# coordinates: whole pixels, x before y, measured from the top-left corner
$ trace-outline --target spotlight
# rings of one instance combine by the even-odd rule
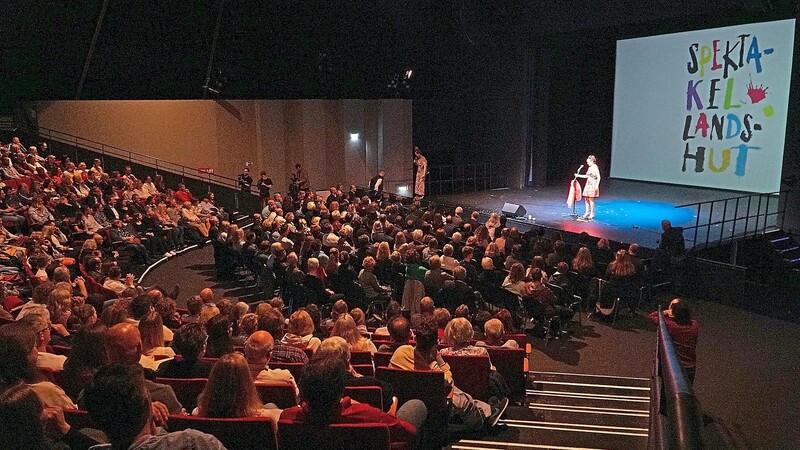
[[[359,141],[359,133],[350,133],[350,140],[351,142],[355,142]]]

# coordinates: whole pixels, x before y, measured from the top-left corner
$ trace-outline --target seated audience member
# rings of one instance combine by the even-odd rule
[[[23,383],[30,387],[38,396],[45,407],[54,406],[66,409],[74,409],[75,405],[62,389],[49,381],[44,381],[42,374],[35,364],[38,352],[36,348],[37,339],[35,330],[28,324],[17,322],[0,326],[0,386],[8,386],[18,383]]]
[[[685,244],[682,227],[673,227],[670,221],[665,219],[661,223],[663,232],[659,244],[659,250],[664,251],[669,258],[677,258],[683,256],[685,253]]]
[[[151,311],[139,321],[139,329],[141,336],[143,349],[142,353],[147,356],[154,357],[159,356],[169,358],[175,357],[175,353],[173,349],[165,346],[162,320],[160,315],[156,311]]]
[[[524,296],[527,292],[527,284],[525,281],[525,269],[522,263],[514,263],[511,267],[509,274],[503,282],[502,287],[512,293],[520,297]]]
[[[17,383],[0,391],[0,449],[46,449],[67,448],[75,450],[87,450],[99,443],[69,425],[65,420],[61,408],[55,407],[45,407],[34,390],[29,386],[23,383]]]
[[[434,312],[433,317],[437,325],[438,329],[438,339],[441,341],[445,341],[446,337],[444,333],[445,328],[450,321],[452,316],[449,311],[445,308],[436,308]]]
[[[295,395],[299,397],[299,389],[293,376],[288,370],[282,369],[270,369],[269,364],[272,354],[275,342],[272,336],[266,331],[256,331],[246,341],[244,347],[244,351],[247,362],[255,374],[255,382],[269,384],[284,384],[292,386],[295,390]]]
[[[402,314],[401,307],[399,303],[395,301],[390,301],[387,306],[386,311],[383,318],[387,326],[378,327],[373,334],[380,336],[389,336],[388,325],[392,320],[392,319]]]
[[[207,378],[214,364],[202,359],[205,353],[207,336],[204,326],[198,323],[187,323],[177,330],[172,345],[175,350],[181,357],[165,361],[158,365],[157,376],[165,378]]]
[[[446,244],[443,248],[443,255],[441,258],[441,268],[452,272],[458,265],[460,263],[453,257],[454,251],[454,247],[450,244]]]
[[[301,405],[284,410],[280,420],[317,427],[341,423],[383,423],[389,427],[390,441],[396,444],[404,443],[412,449],[417,439],[417,429],[427,417],[427,410],[420,400],[410,400],[400,407],[395,416],[391,416],[369,405],[352,402],[349,397],[343,397],[347,369],[345,363],[337,358],[327,357],[322,354],[313,358],[304,366],[301,381]]]
[[[668,308],[663,311],[667,328],[678,356],[681,365],[684,369],[689,380],[693,384],[696,372],[696,349],[699,332],[699,323],[695,320],[691,318],[691,310],[686,302],[677,298],[672,300]],[[649,316],[651,321],[658,324],[658,311],[654,311]]]
[[[337,320],[332,330],[331,335],[341,337],[351,346],[351,351],[356,352],[366,352],[375,353],[377,350],[373,342],[361,335],[357,328],[356,324],[352,317],[348,314],[341,314]]]
[[[97,369],[109,362],[106,350],[107,328],[103,323],[96,323],[80,329],[74,336],[71,349],[65,362],[62,377],[64,381],[63,389],[76,402],[80,393],[90,381]]]
[[[122,323],[113,326],[108,330],[107,351],[111,363],[138,365],[151,370],[148,374],[152,374],[155,368],[152,363],[152,358],[145,357],[141,352],[142,347],[141,338],[138,328],[132,324]],[[170,386],[153,382],[147,378],[144,384],[152,399],[165,405],[170,414],[180,414],[183,408],[177,399],[173,390]],[[152,367],[146,367],[142,362],[146,363]]]
[[[443,372],[445,385],[449,390],[450,403],[449,422],[463,426],[465,430],[477,430],[494,427],[504,412],[508,404],[508,399],[494,399],[491,405],[473,398],[453,385],[453,380],[449,365],[442,358],[437,348],[438,341],[436,321],[429,319],[425,319],[416,330],[416,346],[405,345],[398,348],[394,353],[390,361],[390,367],[406,370],[430,370]]]
[[[217,314],[209,319],[206,324],[206,330],[208,337],[205,356],[209,358],[218,358],[226,354],[233,352],[234,348],[231,333],[231,323],[227,316],[221,314]]]
[[[260,400],[248,365],[245,357],[238,353],[230,353],[221,357],[214,366],[209,376],[207,384],[198,397],[198,405],[192,414],[204,417],[220,418],[271,417],[276,424],[281,412],[273,404],[266,407]]]
[[[128,274],[124,280],[121,277],[121,269],[117,266],[112,266],[103,285],[103,287],[112,291],[119,295],[127,288],[134,286],[134,278],[132,274]]]
[[[131,301],[129,309],[130,316],[126,321],[139,327],[139,322],[146,316],[155,310],[152,296],[145,294],[135,296]],[[174,337],[172,330],[163,325],[163,319],[162,324],[163,337],[165,342],[171,342]]]
[[[500,320],[494,318],[487,321],[484,325],[484,337],[483,341],[479,341],[475,344],[478,346],[511,348],[519,348],[517,341],[512,339],[504,340],[505,330],[503,324]]]
[[[199,322],[200,315],[203,305],[203,299],[199,296],[196,295],[189,298],[186,304],[188,313],[181,316],[181,323],[194,323]]]
[[[380,285],[374,271],[376,263],[375,259],[371,256],[367,256],[363,261],[362,266],[363,267],[358,276],[358,280],[363,289],[366,301],[370,302],[375,300],[389,291],[388,287]]]
[[[304,363],[308,362],[308,357],[304,351],[293,345],[284,344],[282,341],[285,335],[284,330],[285,323],[284,318],[280,311],[276,309],[271,309],[259,315],[258,329],[270,333],[275,341],[270,361],[282,363]]]
[[[420,302],[420,312],[416,314],[412,314],[411,319],[411,327],[414,328],[418,327],[421,322],[427,318],[432,318],[435,310],[435,303],[431,297],[423,297]]]
[[[86,388],[84,396],[87,410],[92,421],[106,434],[110,441],[109,445],[96,448],[139,450],[225,450],[224,446],[213,436],[190,429],[167,433],[156,426],[163,426],[166,419],[164,411],[155,406],[141,368],[134,364],[114,364],[100,368],[95,375],[90,385]]]
[[[328,329],[332,328],[339,316],[348,312],[348,306],[346,302],[340,299],[336,301],[331,309],[330,318],[326,319],[322,322],[322,326]]]
[[[467,273],[465,268],[461,266],[457,266],[453,271],[453,280],[445,281],[442,289],[439,293],[439,298],[440,302],[446,308],[451,309],[462,303],[469,304],[477,309],[479,301],[474,289],[466,283],[466,279]]]
[[[337,337],[330,337],[322,342],[319,351],[321,353],[319,357],[330,357],[338,359],[345,363],[347,370],[345,377],[345,387],[371,386],[380,387],[382,391],[382,399],[384,411],[389,411],[394,401],[393,390],[391,385],[371,376],[364,376],[355,371],[350,362],[351,356],[350,346],[343,338]]]
[[[66,356],[59,355],[47,352],[47,348],[50,342],[51,327],[49,321],[44,315],[36,314],[29,314],[19,321],[25,324],[36,334],[37,363],[37,367],[56,371],[63,370],[64,363],[67,359]]]
[[[452,275],[445,272],[441,269],[441,258],[437,255],[432,255],[429,260],[430,269],[424,274],[424,282],[426,293],[429,295],[433,295],[439,292],[443,287],[445,282],[453,279]]]
[[[358,331],[363,334],[368,333],[368,329],[366,325],[366,321],[364,311],[360,308],[355,308],[350,311],[350,314],[357,326]]]
[[[291,315],[288,323],[287,332],[282,341],[283,344],[295,346],[300,349],[304,349],[308,348],[312,351],[316,351],[320,344],[320,340],[313,336],[314,326],[312,319],[308,312],[304,310],[298,310]]]
[[[447,341],[452,344],[452,347],[448,347],[441,350],[441,355],[466,356],[486,356],[488,365],[490,369],[489,381],[489,389],[491,394],[495,397],[507,397],[509,393],[509,389],[504,379],[494,368],[490,361],[488,352],[485,347],[471,345],[474,332],[471,322],[464,318],[459,317],[452,320],[447,326],[445,332],[447,337]]]
[[[378,348],[378,351],[383,353],[394,352],[399,346],[408,345],[411,337],[411,330],[410,325],[407,319],[401,315],[398,315],[393,318],[389,324],[388,330],[391,342],[383,344]]]

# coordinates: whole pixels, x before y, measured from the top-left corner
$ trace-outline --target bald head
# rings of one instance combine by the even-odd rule
[[[266,331],[255,331],[247,340],[244,346],[244,350],[246,358],[249,364],[262,364],[266,365],[269,362],[274,345],[274,340],[271,334]]]
[[[199,295],[203,301],[203,303],[209,304],[214,303],[215,303],[215,296],[213,290],[209,288],[204,288],[200,293]]]
[[[107,343],[110,362],[115,363],[134,364],[138,363],[141,357],[142,344],[139,329],[135,325],[128,323],[121,323],[111,327],[108,331],[108,338]]]

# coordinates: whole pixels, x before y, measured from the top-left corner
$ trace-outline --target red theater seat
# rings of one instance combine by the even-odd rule
[[[353,424],[337,424],[321,427],[281,420],[278,425],[278,435],[279,449],[284,450],[306,449],[325,450],[341,450],[358,448],[364,450],[391,450],[389,430],[387,425],[375,423]]]
[[[277,449],[276,435],[272,420],[266,417],[250,418],[233,418],[229,419],[211,418],[205,418],[181,415],[170,415],[167,426],[170,431],[178,431],[188,429],[192,429],[215,436],[227,449],[248,450],[272,450]]]

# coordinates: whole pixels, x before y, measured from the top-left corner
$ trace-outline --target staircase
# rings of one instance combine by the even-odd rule
[[[452,445],[451,449],[470,450],[503,449],[632,449],[646,449],[648,440],[650,397],[650,380],[646,378],[616,377],[611,376],[530,371],[525,407],[510,407],[501,423],[508,428],[494,436],[487,436],[479,440],[462,439]]]

